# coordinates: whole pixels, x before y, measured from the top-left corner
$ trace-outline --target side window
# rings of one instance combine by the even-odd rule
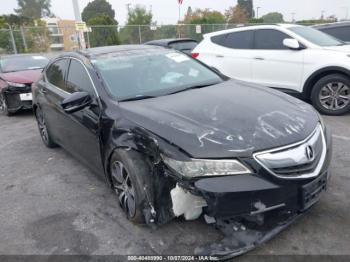
[[[235,49],[251,49],[253,45],[253,31],[249,30],[251,31],[245,31],[233,33],[228,34],[225,40],[224,46]]]
[[[61,89],[65,90],[65,80],[64,82],[65,75],[67,68],[68,60],[66,59],[60,59],[49,66],[49,67],[46,71],[46,76],[48,80],[48,82],[55,86],[60,88]]]
[[[219,35],[211,37],[211,41],[216,44],[219,45],[224,46],[224,43],[227,36],[227,34],[221,34],[223,35]]]
[[[277,30],[271,29],[261,29],[255,31],[255,36],[254,45],[255,49],[276,50],[278,50],[289,49],[283,45],[283,40],[287,38],[291,38],[290,36],[284,33]]]
[[[67,78],[67,92],[72,93],[80,91],[84,91],[90,93],[91,95],[95,95],[93,86],[89,77],[89,76],[84,67],[81,63],[77,61],[72,59],[69,68],[69,70]]]
[[[320,30],[326,33],[343,41],[350,41],[350,26],[346,27],[342,27],[330,28]]]
[[[253,45],[253,34],[254,34],[252,30],[248,30],[250,31],[235,32],[217,36],[212,37],[211,40],[215,43],[222,46],[229,48],[236,49],[251,49]]]

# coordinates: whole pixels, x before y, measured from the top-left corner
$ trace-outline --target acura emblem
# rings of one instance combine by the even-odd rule
[[[309,144],[306,148],[305,152],[306,154],[306,156],[309,161],[313,161],[314,159],[314,153],[313,149]]]

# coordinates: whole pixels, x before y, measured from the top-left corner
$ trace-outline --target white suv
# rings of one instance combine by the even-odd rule
[[[306,100],[311,100],[314,106],[322,113],[333,115],[339,115],[350,111],[350,46],[332,37],[313,28],[291,24],[281,24],[277,25],[264,25],[241,27],[208,34],[204,36],[204,40],[192,51],[192,56],[222,72],[226,76],[246,81],[253,82],[281,90]]]

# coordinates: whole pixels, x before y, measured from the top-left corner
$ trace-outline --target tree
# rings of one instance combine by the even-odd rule
[[[245,10],[246,13],[248,18],[253,18],[255,14],[254,15],[253,4],[253,0],[238,0],[237,5],[238,3],[238,6],[244,10]]]
[[[18,2],[18,8],[14,10],[19,16],[28,17],[33,19],[37,19],[48,16],[51,16],[52,14],[50,10],[51,4],[51,0],[17,0]]]
[[[147,11],[146,8],[140,5],[136,5],[136,7],[130,9],[128,14],[127,23],[125,27],[121,29],[120,36],[121,34],[121,39],[123,43],[133,44],[145,42],[149,40],[152,40],[154,35],[154,31],[150,30],[150,26],[152,23],[153,15],[151,11]]]
[[[112,8],[111,4],[105,0],[95,0],[93,1],[88,3],[88,5],[83,9],[82,16],[82,20],[88,23],[89,20],[95,17],[102,17],[107,16],[114,21],[115,21],[114,24],[117,24],[117,21],[115,19],[115,12]]]
[[[230,7],[228,10],[225,11],[226,22],[230,24],[247,23],[248,21],[248,16],[245,10],[246,9],[240,8],[242,7],[238,5]]]
[[[270,13],[269,13],[261,17],[262,20],[263,18],[264,23],[283,23],[284,21],[283,15],[280,13],[276,12],[272,12]]]
[[[102,15],[100,16],[96,16],[87,21],[89,26],[100,25],[106,25],[106,27],[94,27],[93,26],[92,31],[89,35],[90,42],[90,46],[93,47],[103,46],[114,45],[119,44],[118,32],[118,28],[113,19],[106,15]]]
[[[197,9],[191,14],[186,14],[185,17],[184,21],[181,23],[188,24],[224,24],[225,22],[225,18],[223,14],[217,11],[212,11],[209,9]]]
[[[0,48],[6,50],[7,52],[11,52],[14,50],[12,48],[11,37],[9,29],[9,25],[11,26],[16,46],[19,52],[42,52],[47,51],[49,45],[48,32],[42,29],[45,27],[45,22],[39,20],[37,21],[33,19],[26,17],[25,17],[12,14],[0,16],[0,28],[5,29],[0,31]],[[25,29],[21,28],[23,26],[31,26]],[[36,23],[39,27],[33,27]],[[26,43],[26,50],[24,43]]]

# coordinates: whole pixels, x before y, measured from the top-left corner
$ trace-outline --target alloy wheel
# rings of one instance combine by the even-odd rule
[[[350,88],[345,84],[341,82],[331,82],[322,87],[319,94],[319,100],[322,106],[327,109],[329,110],[336,111],[344,108],[349,104],[350,100]]]
[[[114,189],[118,196],[120,205],[128,216],[130,218],[135,217],[136,211],[135,189],[130,178],[130,174],[122,162],[118,161],[114,161],[111,166],[111,175]]]
[[[45,143],[48,143],[48,134],[47,129],[44,118],[42,111],[39,108],[36,115],[39,129],[40,134],[42,138]]]

